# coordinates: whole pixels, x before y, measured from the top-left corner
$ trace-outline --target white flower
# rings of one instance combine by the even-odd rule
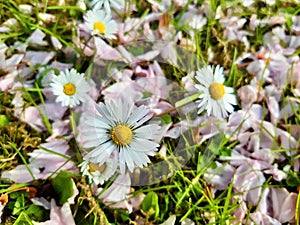
[[[75,69],[70,69],[72,70],[66,70],[53,78],[51,85],[54,95],[57,95],[56,102],[61,102],[63,106],[66,106],[73,107],[80,104],[80,102],[84,102],[87,98],[87,93],[89,89],[89,86],[85,79],[83,74],[78,73]]]
[[[101,184],[101,185],[115,174],[117,167],[117,158],[109,158],[104,164],[100,166],[97,164],[93,163],[88,160],[83,161],[79,166],[83,176],[87,175],[91,183],[93,181],[96,185]]]
[[[125,165],[132,172],[135,165],[142,167],[148,164],[150,161],[147,155],[153,155],[159,145],[154,141],[160,136],[160,127],[156,124],[142,125],[152,117],[148,109],[144,106],[135,107],[133,102],[130,102],[119,100],[106,102],[106,104],[100,103],[95,106],[96,114],[87,114],[82,121],[82,128],[79,132],[82,144],[84,148],[96,147],[84,156],[83,160],[87,160],[101,167],[106,162],[113,156],[117,158],[121,173],[125,173]]]
[[[85,16],[84,17],[84,21],[87,26],[91,31],[92,36],[93,35],[98,35],[101,37],[111,39],[116,39],[116,36],[113,34],[116,34],[118,29],[117,24],[114,20],[111,19],[111,14],[107,13],[103,10],[99,9],[94,9],[92,10],[88,10]]]
[[[236,98],[234,94],[231,94],[234,92],[233,88],[224,86],[223,84],[225,80],[223,73],[223,68],[218,65],[214,72],[214,67],[210,66],[207,66],[195,72],[197,75],[195,77],[200,84],[196,84],[195,86],[201,93],[199,97],[201,101],[197,108],[199,108],[198,113],[200,113],[204,110],[207,110],[207,114],[216,116],[217,118],[228,117],[228,112],[232,113],[234,109],[232,105],[236,105],[237,103]]]
[[[110,7],[117,9],[121,9],[125,2],[123,1],[125,0],[92,0],[90,4],[95,9],[101,9],[104,5],[104,8],[107,13],[111,13],[111,9]]]

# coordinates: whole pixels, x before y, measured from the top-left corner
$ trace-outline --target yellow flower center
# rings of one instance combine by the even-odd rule
[[[101,173],[106,169],[106,164],[104,163],[103,165],[99,166],[98,164],[94,163],[89,163],[89,172],[93,172],[98,171]]]
[[[209,92],[211,96],[214,100],[218,100],[222,99],[225,94],[225,86],[223,84],[215,82],[213,82],[210,86],[209,88]]]
[[[76,89],[75,85],[71,83],[68,83],[63,86],[63,91],[65,94],[70,96],[75,94],[76,90]]]
[[[113,141],[116,145],[121,145],[123,146],[129,144],[131,141],[133,136],[133,132],[132,132],[131,128],[125,125],[120,125],[122,124],[118,125],[111,130],[111,137]]]
[[[94,25],[94,29],[98,31],[100,35],[101,34],[104,34],[106,29],[105,25],[101,22],[99,21],[97,22],[95,22]]]

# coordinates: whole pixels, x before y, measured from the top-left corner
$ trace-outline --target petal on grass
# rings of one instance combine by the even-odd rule
[[[62,207],[58,207],[54,199],[51,199],[51,203],[50,220],[43,222],[37,222],[33,221],[33,224],[36,225],[75,225],[75,222],[73,218],[72,212],[70,208],[70,205],[67,201]]]
[[[296,209],[297,195],[296,193],[290,193],[284,188],[272,188],[271,191],[271,195],[273,211],[273,217],[280,221],[281,223],[285,223],[289,222],[292,223],[294,222]]]
[[[277,220],[267,215],[260,212],[255,212],[250,214],[251,222],[250,220],[249,225],[254,225],[258,224],[267,225],[281,225],[281,223]]]

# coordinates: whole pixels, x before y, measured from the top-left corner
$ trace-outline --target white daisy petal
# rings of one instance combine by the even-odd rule
[[[97,164],[101,165],[109,158],[115,147],[111,142],[107,142],[103,144],[98,146],[90,152],[83,158],[86,159],[90,159],[93,163],[97,163]]]
[[[234,93],[234,89],[231,87],[226,87],[225,85],[225,91],[227,94],[232,93]]]
[[[110,117],[110,114],[103,103],[99,103],[101,104],[96,105],[96,108],[98,112],[99,112],[101,116],[97,117],[101,120],[105,123],[106,123],[110,128],[112,124],[114,124]]]
[[[135,130],[135,137],[137,138],[141,138],[155,140],[155,139],[160,133],[159,129],[160,127],[156,124],[150,124],[148,125],[147,125],[140,127]]]
[[[111,18],[111,13],[98,8],[94,8],[93,10],[88,10],[85,16],[84,17],[84,21],[86,25],[90,30],[92,35],[97,35],[101,37],[110,39],[114,39],[117,32],[118,27],[117,23],[113,20]]]
[[[81,136],[86,140],[83,143],[83,147],[85,148],[89,148],[97,146],[108,141],[109,139],[110,141],[110,137],[106,134],[104,135],[100,135],[99,134],[95,135],[85,135]]]
[[[110,129],[110,127],[107,123],[103,122],[103,119],[97,115],[94,116],[92,115],[88,117],[87,118],[85,122],[85,124],[95,128],[108,129]]]
[[[95,147],[91,151],[85,150],[88,152],[84,157],[84,161],[88,160],[89,162],[98,164],[100,166],[113,157],[115,157],[115,162],[119,167],[121,173],[125,173],[126,169],[133,171],[135,166],[142,167],[146,165],[150,162],[148,155],[153,155],[159,146],[155,141],[161,134],[160,126],[156,124],[145,124],[152,116],[148,109],[144,106],[136,107],[133,102],[124,101],[119,99],[120,100],[112,100],[104,104],[100,103],[95,106],[97,111],[95,115],[90,112],[86,113],[81,121],[79,132],[81,145],[85,148]],[[98,183],[101,181],[100,177],[101,173],[97,172],[92,174],[95,178],[93,180]]]
[[[93,182],[98,185],[98,184],[102,184],[101,185],[115,174],[116,170],[115,161],[117,161],[113,158],[109,158],[105,163],[104,167],[102,168],[95,166],[91,165],[93,164],[91,161],[87,160],[83,161],[80,165],[79,163],[80,171],[83,173],[81,174],[85,176],[87,175],[91,183],[92,182]],[[100,169],[104,171],[102,171],[98,170]]]
[[[136,165],[141,168],[144,166],[146,166],[150,161],[149,157],[145,154],[141,152],[132,151],[131,154],[131,156]]]
[[[195,88],[197,88],[201,93],[199,97],[200,101],[198,105],[198,115],[206,109],[208,116],[213,115],[218,118],[227,117],[228,113],[232,113],[234,109],[232,105],[236,105],[237,103],[233,88],[224,86],[223,84],[225,80],[224,73],[223,75],[224,70],[222,66],[217,65],[215,70],[213,66],[208,66],[204,67],[196,72],[197,75],[195,77],[199,84],[195,84]]]
[[[149,113],[149,110],[146,108],[142,106],[139,107],[133,112],[132,113],[129,117],[127,123],[131,126],[137,127],[136,126],[136,125],[140,120],[141,122],[144,117],[149,118],[148,120],[152,117],[151,116]],[[146,121],[143,120],[145,123],[147,120]],[[150,118],[149,117],[150,115]]]
[[[71,69],[70,71],[68,70],[61,72],[58,76],[53,78],[51,85],[53,94],[57,96],[56,101],[57,102],[61,102],[62,106],[74,107],[80,104],[80,102],[84,102],[87,98],[88,97],[86,93],[88,92],[88,88],[85,89],[85,91],[81,89],[81,86],[88,87],[89,87],[83,76],[83,74],[79,74],[75,69]],[[80,85],[78,83],[79,81]]]
[[[129,116],[132,112],[133,108],[134,105],[130,104],[131,105],[125,104],[123,104],[122,111],[122,115],[121,120],[123,121],[127,121],[129,117]]]
[[[205,109],[207,110],[207,113],[209,117],[211,115],[212,107],[212,101],[208,101]]]
[[[119,154],[119,165],[121,174],[124,174],[126,169],[126,163],[124,153],[124,151],[120,151]]]
[[[108,109],[109,113],[109,114],[115,122],[119,122],[121,118],[120,117],[119,112],[122,110],[118,110],[116,105],[115,105],[113,101],[110,101],[106,102],[106,108]]]
[[[131,148],[136,151],[144,151],[142,152],[148,151],[155,150],[159,145],[156,143],[152,141],[146,140],[148,139],[135,138],[130,145]]]
[[[224,98],[226,98],[226,101],[233,105],[237,105],[237,103],[236,96],[232,94],[226,94]]]
[[[125,147],[126,148],[121,148],[120,152],[121,151],[123,151],[123,155],[127,166],[130,172],[133,172],[134,167],[134,163],[132,157],[131,153],[130,155],[130,150],[129,150]]]
[[[224,109],[225,108],[227,112],[232,113],[234,109],[234,107],[229,103],[227,102],[229,101],[224,101],[224,107],[225,105]]]

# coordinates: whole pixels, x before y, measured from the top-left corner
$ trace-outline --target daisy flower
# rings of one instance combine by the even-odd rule
[[[101,37],[111,39],[116,39],[116,37],[117,36],[113,35],[117,33],[117,23],[113,20],[111,18],[111,14],[107,13],[103,10],[99,9],[95,9],[91,10],[88,10],[85,16],[84,17],[84,21],[87,26],[91,31],[92,36],[93,35],[98,35]]]
[[[116,162],[117,158],[109,158],[105,163],[100,166],[97,164],[93,163],[88,160],[87,161],[83,161],[79,166],[83,176],[87,175],[89,179],[90,182],[93,182],[98,185],[98,184],[102,184],[101,185],[115,174],[117,168],[117,164]]]
[[[53,78],[52,82],[50,85],[55,96],[56,95],[57,95],[56,102],[61,102],[62,106],[66,106],[73,107],[80,104],[80,102],[84,102],[87,98],[87,93],[89,89],[89,86],[85,79],[83,74],[78,73],[75,69],[70,69],[72,70],[66,70]]]
[[[92,0],[90,4],[93,8],[97,8],[99,9],[103,7],[104,5],[104,8],[107,13],[111,13],[111,7],[117,9],[121,9],[122,6],[124,6],[124,0]]]
[[[232,113],[234,109],[232,105],[236,105],[237,103],[235,95],[233,94],[234,90],[233,88],[224,86],[223,84],[225,80],[223,73],[223,68],[218,65],[214,70],[214,66],[207,66],[197,71],[195,77],[200,84],[196,84],[195,86],[201,93],[199,97],[201,101],[197,108],[199,108],[198,113],[200,113],[204,110],[207,110],[207,114],[210,116],[211,114],[219,118],[228,117],[228,112]]]
[[[84,148],[94,148],[85,155],[83,159],[98,165],[100,167],[113,156],[116,157],[122,174],[125,173],[126,166],[132,172],[135,165],[142,167],[146,165],[150,162],[148,155],[153,155],[159,146],[155,141],[160,135],[160,127],[156,124],[145,124],[152,116],[147,108],[144,106],[135,107],[134,103],[132,102],[123,101],[121,99],[113,101],[113,100],[106,102],[106,104],[100,103],[95,106],[96,114],[87,114],[84,119],[80,133],[81,142]]]

